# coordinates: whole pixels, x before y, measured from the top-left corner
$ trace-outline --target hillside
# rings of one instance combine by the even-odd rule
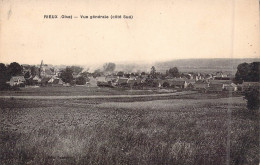
[[[162,62],[157,62],[153,64],[145,64],[147,63],[141,64],[136,64],[132,63],[124,64],[116,64],[116,70],[119,71],[126,71],[130,72],[141,71],[146,71],[146,72],[150,71],[151,66],[154,65],[157,71],[161,72],[165,72],[167,70],[172,67],[178,67],[178,69],[182,72],[191,72],[210,73],[220,71],[227,73],[235,73],[238,65],[241,63],[245,62],[250,63],[256,61],[260,61],[260,58],[251,58],[239,59],[218,58],[214,59],[181,59]]]
[[[250,63],[256,61],[260,61],[260,59],[258,58],[235,59],[222,59],[218,58],[220,59],[187,59],[175,60],[163,62],[159,62],[155,64],[155,68],[156,67],[158,71],[164,72],[165,71],[169,68],[174,66],[178,67],[180,71],[185,72],[202,72],[206,73],[214,71],[219,71],[232,73],[233,72],[231,71],[236,72],[237,66],[240,64],[245,62]]]

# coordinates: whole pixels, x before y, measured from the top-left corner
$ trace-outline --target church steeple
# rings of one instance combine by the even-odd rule
[[[44,63],[43,65],[43,60],[41,60],[41,62],[39,70],[39,77],[41,77],[41,79],[44,75],[44,72],[43,74],[44,70],[43,67]]]

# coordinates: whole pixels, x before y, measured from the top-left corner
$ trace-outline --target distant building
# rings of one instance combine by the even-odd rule
[[[58,70],[54,68],[47,66],[49,65],[43,64],[43,60],[42,60],[40,65],[39,72],[39,77],[43,78],[46,77],[50,77],[57,76],[58,74]]]
[[[220,83],[216,84],[209,84],[209,88],[208,86],[207,91],[212,92],[222,92],[224,88],[224,84]]]
[[[42,78],[41,83],[41,85],[47,85],[49,81],[51,78],[47,77],[43,77],[45,78]]]
[[[205,81],[198,81],[193,84],[195,90],[204,91],[209,87],[209,83]]]
[[[110,82],[108,81],[112,82],[116,82],[117,80],[118,78],[119,80],[119,76],[115,76],[109,75],[110,76],[106,76],[105,81],[106,81]]]
[[[181,78],[173,78],[175,79],[170,79],[166,81],[168,82],[170,87],[179,88],[183,88],[181,89],[187,88],[188,84],[186,80]]]
[[[26,81],[24,77],[25,76],[13,76],[10,80],[10,81],[6,83],[10,84],[10,86],[18,86],[22,84],[25,84],[25,80]]]
[[[107,82],[106,79],[106,77],[104,76],[98,76],[100,77],[96,77],[96,81],[101,82]]]
[[[128,79],[129,78],[125,78],[120,77],[118,80],[117,78],[116,85],[120,86],[123,86],[127,85]]]
[[[55,80],[51,83],[52,85],[53,86],[63,86],[61,85],[66,84],[59,78],[58,78],[54,79]]]
[[[233,91],[234,92],[238,90],[238,86],[236,84],[232,83],[230,84],[224,84],[224,87],[223,87],[225,91]]]

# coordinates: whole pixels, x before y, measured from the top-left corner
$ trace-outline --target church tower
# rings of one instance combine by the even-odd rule
[[[45,75],[45,70],[43,62],[43,60],[41,60],[41,62],[39,70],[39,77],[43,78]]]

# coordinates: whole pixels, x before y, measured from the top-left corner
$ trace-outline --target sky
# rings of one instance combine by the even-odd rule
[[[0,62],[9,63],[14,61],[24,64],[39,64],[42,59],[45,63],[59,65],[57,64],[72,65],[100,64],[107,62],[116,62],[127,63],[136,62],[140,63],[144,62],[148,63],[178,59],[201,58],[259,58],[260,47],[259,18],[259,0],[253,0],[144,0],[58,0],[54,1],[48,0],[2,0],[0,3]],[[132,15],[134,19],[60,19],[61,15],[71,15],[80,17],[80,15],[109,15]],[[44,19],[44,15],[58,15],[58,19]]]

